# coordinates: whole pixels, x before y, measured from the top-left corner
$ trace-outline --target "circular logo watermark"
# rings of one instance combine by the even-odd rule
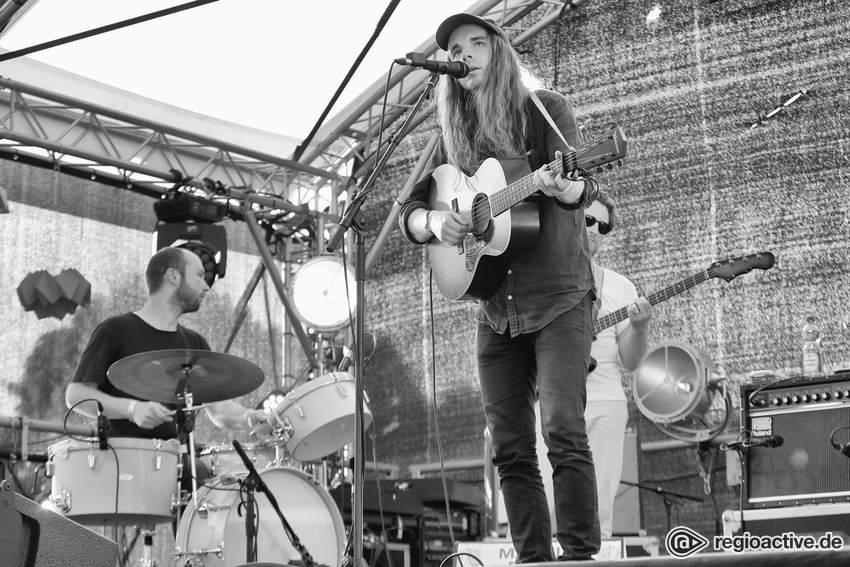
[[[665,541],[665,546],[669,554],[678,558],[686,558],[706,548],[709,544],[709,540],[700,534],[687,527],[681,526],[672,529],[666,536]]]

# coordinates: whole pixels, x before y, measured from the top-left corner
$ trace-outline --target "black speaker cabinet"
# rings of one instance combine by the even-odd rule
[[[643,526],[643,492],[639,488],[621,483],[614,501],[612,532],[615,535],[636,535],[641,533]],[[625,431],[623,463],[621,480],[636,483],[641,483],[640,464],[640,441],[637,429],[630,427]]]
[[[43,508],[34,502],[14,492],[9,481],[0,481],[0,565],[15,567],[113,567],[118,563],[118,544],[52,511]]]
[[[830,436],[837,427],[850,427],[850,373],[811,378],[792,378],[767,385],[747,385],[741,387],[741,427],[750,432],[753,440],[770,436],[782,437],[782,444],[776,447],[754,446],[744,449],[743,485],[745,507],[750,509],[793,506],[819,503],[850,502],[850,459],[832,446]],[[836,434],[836,440],[846,444],[850,438],[850,430],[842,430]]]

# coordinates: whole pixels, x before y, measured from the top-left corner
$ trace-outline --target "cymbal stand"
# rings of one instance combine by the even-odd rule
[[[142,567],[155,567],[155,562],[153,558],[153,541],[154,527],[150,526],[146,526],[142,528],[143,542],[143,556],[139,561]]]
[[[178,382],[177,392],[182,388],[182,395],[178,394],[178,399],[182,399],[184,403],[184,410],[185,414],[182,425],[183,432],[188,433],[189,457],[188,459],[190,468],[192,492],[191,498],[196,510],[201,511],[198,500],[197,473],[197,466],[195,460],[194,421],[194,414],[193,395],[191,389],[191,383],[189,375],[193,369],[193,365],[185,363],[182,367],[182,371],[185,377]],[[181,422],[178,419],[178,428]]]
[[[355,332],[356,344],[355,363],[355,415],[353,483],[352,488],[352,508],[353,567],[363,567],[366,563],[363,558],[364,523],[363,518],[363,496],[365,468],[363,415],[364,397],[363,377],[364,361],[364,338],[366,259],[365,243],[363,233],[366,227],[365,217],[361,209],[377,178],[402,138],[406,135],[411,122],[430,93],[436,85],[438,78],[438,73],[431,73],[423,91],[400,127],[388,140],[386,150],[381,156],[363,187],[351,201],[336,230],[329,240],[325,251],[333,252],[348,229],[354,228],[355,240],[355,279],[356,283]]]

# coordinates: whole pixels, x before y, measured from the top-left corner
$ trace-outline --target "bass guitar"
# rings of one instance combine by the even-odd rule
[[[699,273],[675,283],[647,297],[650,304],[654,306],[711,278],[719,278],[728,282],[737,277],[747,273],[754,269],[768,270],[775,264],[775,256],[770,252],[762,252],[753,255],[730,259],[722,262],[718,261]],[[616,324],[628,318],[627,306],[598,318],[594,323],[593,330],[594,336],[603,330]]]
[[[712,278],[721,278],[728,282],[736,277],[747,273],[756,268],[764,270],[770,269],[775,264],[775,256],[770,252],[762,252],[749,256],[744,256],[714,263],[704,270],[690,277],[675,283],[647,297],[650,304],[654,306],[699,284]],[[593,325],[593,335],[594,339],[599,332],[628,318],[627,306],[598,318]],[[592,356],[589,363],[588,373],[593,371],[597,367],[597,362]]]
[[[429,258],[437,286],[443,296],[451,300],[488,298],[499,288],[508,264],[508,254],[528,251],[536,245],[539,234],[539,219],[537,215],[537,203],[524,200],[539,190],[525,161],[521,160],[500,161],[489,157],[470,178],[450,165],[442,165],[435,169],[429,196],[429,204],[433,210],[448,210],[459,212],[472,227],[472,231],[459,246],[447,245],[434,238],[427,244]],[[548,164],[555,174],[569,175],[578,172],[602,171],[602,165],[610,168],[626,155],[626,137],[619,127]]]

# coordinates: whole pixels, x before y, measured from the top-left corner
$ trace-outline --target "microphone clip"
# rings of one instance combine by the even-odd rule
[[[104,413],[102,404],[97,401],[97,434],[100,450],[107,450],[107,445],[108,435],[111,431],[111,424]]]

